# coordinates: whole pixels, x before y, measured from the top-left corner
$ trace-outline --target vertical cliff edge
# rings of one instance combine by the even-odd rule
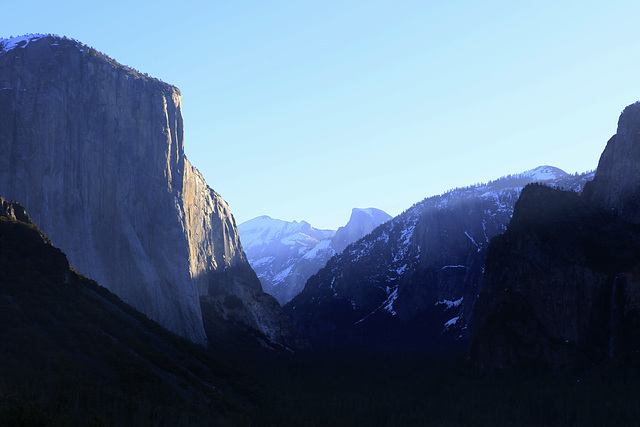
[[[233,217],[226,202],[206,184],[202,176],[184,155],[180,91],[176,88],[121,65],[91,48],[74,41],[57,37],[34,35],[0,41],[0,168],[0,194],[7,199],[21,201],[37,224],[68,257],[73,266],[170,330],[199,343],[207,343],[201,305],[218,312],[208,314],[232,323],[239,323],[276,344],[293,347],[295,333],[275,300],[265,294],[242,249]],[[229,306],[220,303],[231,295],[242,303]]]

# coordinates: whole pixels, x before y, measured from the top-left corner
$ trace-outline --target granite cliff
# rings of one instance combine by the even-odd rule
[[[609,140],[600,158],[596,174],[592,183],[585,187],[584,197],[592,205],[616,212],[620,217],[629,222],[640,223],[640,103],[636,103],[626,107],[620,115],[616,134]]]
[[[640,189],[640,143],[638,133],[640,126],[640,105],[635,104],[626,108],[620,117],[617,134],[610,139],[602,155],[593,180],[585,186],[582,194],[562,191],[541,186],[530,186],[524,189],[515,207],[513,217],[506,232],[492,240],[489,247],[483,285],[475,310],[470,350],[471,359],[479,366],[487,369],[532,368],[561,372],[580,371],[609,362],[634,359],[640,350],[640,246],[640,214],[638,200]]]
[[[350,244],[355,242],[370,233],[380,225],[392,219],[390,215],[380,209],[372,208],[367,208],[363,209],[357,208],[353,208],[348,222],[345,226],[339,227],[331,241],[331,246],[337,255],[340,253]]]
[[[4,154],[0,160],[0,192],[4,197],[22,202],[33,218],[80,272],[92,278],[170,330],[199,343],[207,343],[201,303],[226,322],[239,323],[282,346],[295,346],[295,332],[280,311],[277,303],[265,295],[243,252],[233,217],[226,202],[206,184],[202,176],[184,155],[180,91],[176,88],[121,65],[91,48],[74,41],[51,36],[27,36],[0,41],[0,147]],[[228,308],[219,302],[230,296],[243,302]]]

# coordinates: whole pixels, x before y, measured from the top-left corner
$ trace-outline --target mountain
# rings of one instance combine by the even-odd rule
[[[557,372],[586,371],[603,364],[632,362],[637,366],[640,346],[640,212],[638,203],[640,159],[640,103],[626,107],[620,117],[616,135],[610,139],[601,157],[593,180],[585,186],[582,195],[539,186],[531,186],[524,189],[515,209],[512,220],[505,234],[492,240],[489,250],[483,288],[476,305],[469,358],[477,365],[485,369],[534,368]]]
[[[232,422],[235,413],[246,407],[246,401],[233,377],[237,375],[223,366],[201,347],[169,332],[137,311],[104,288],[73,270],[63,252],[53,246],[47,236],[38,229],[22,206],[0,198],[0,334],[2,340],[0,350],[0,418],[3,425],[175,425]]]
[[[591,178],[592,174],[570,175],[557,168],[542,166],[520,174],[512,175],[484,184],[455,189],[441,195],[427,198],[351,245],[328,261],[327,265],[309,279],[303,291],[283,308],[302,333],[307,335],[317,348],[345,348],[372,347],[386,350],[464,346],[468,338],[471,315],[481,285],[487,248],[491,238],[505,231],[522,187],[537,180],[561,187],[578,190]]]
[[[383,211],[373,208],[362,209],[354,208],[348,223],[336,231],[316,229],[306,222],[288,222],[264,216],[258,217],[238,225],[241,240],[249,261],[261,281],[264,290],[275,297],[281,304],[285,304],[302,290],[308,278],[317,272],[334,255],[341,252],[348,244],[355,241],[369,233],[376,227],[392,218]]]
[[[370,233],[378,226],[392,219],[390,215],[380,209],[372,208],[368,208],[364,209],[354,208],[348,222],[345,226],[339,227],[332,239],[330,245],[337,255],[340,253],[350,244],[360,239]]]
[[[640,199],[638,195],[640,187],[640,152],[638,145],[640,130],[640,101],[625,108],[620,116],[616,134],[608,141],[599,161],[597,171],[593,181],[585,190],[585,197],[590,204],[606,210],[615,211],[617,215],[629,223],[640,223]]]
[[[215,343],[228,325],[242,325],[255,332],[257,339],[292,348],[296,348],[296,333],[274,299],[264,293],[244,254],[233,217],[226,202],[207,185],[203,177],[185,156],[180,92],[177,88],[121,65],[92,48],[69,39],[52,36],[31,35],[0,41],[0,148],[4,154],[0,159],[0,194],[24,204],[34,220],[82,274],[93,278],[133,306],[168,329],[198,343]]]
[[[250,264],[260,280],[264,290],[275,297],[282,304],[286,303],[302,289],[307,278],[319,269],[335,253],[330,246],[331,239],[335,232],[331,230],[321,230],[313,228],[310,224],[304,221],[287,222],[265,216],[261,216],[240,224],[238,228],[242,242]]]

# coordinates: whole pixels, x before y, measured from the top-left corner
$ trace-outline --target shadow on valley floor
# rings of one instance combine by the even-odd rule
[[[276,357],[275,351],[259,348],[253,351],[205,350],[165,330],[100,286],[70,269],[67,258],[14,206],[14,217],[0,215],[0,427],[29,426],[292,426],[553,425],[637,425],[640,418],[640,356],[632,352],[587,375],[554,377],[535,373],[480,373],[465,361],[464,351],[437,354],[422,352],[341,351]]]
[[[638,360],[619,362],[597,372],[577,377],[557,377],[536,373],[480,373],[466,362],[461,354],[429,356],[405,354],[401,355],[327,355],[310,360],[254,366],[248,373],[256,378],[261,391],[251,418],[253,426],[381,426],[536,425],[544,426],[637,425],[640,418],[640,376]]]

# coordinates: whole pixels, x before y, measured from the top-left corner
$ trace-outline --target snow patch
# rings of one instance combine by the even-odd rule
[[[282,244],[288,246],[292,246],[297,244],[310,245],[316,245],[318,242],[318,240],[304,233],[299,232],[294,234],[286,236],[280,240]]]
[[[446,305],[446,309],[456,308],[460,306],[463,300],[463,296],[459,299],[454,301],[452,300],[442,300],[435,303],[436,306],[441,305]]]
[[[415,225],[411,225],[402,231],[400,239],[403,240],[401,244],[405,246],[409,245],[411,237],[413,236],[413,233],[415,229]]]
[[[396,271],[398,275],[402,275],[407,269],[408,265],[406,264],[404,265],[396,270]]]
[[[6,52],[13,49],[17,47],[24,48],[32,41],[47,37],[42,34],[28,34],[22,36],[14,37],[6,39],[0,39],[0,52]]]
[[[274,257],[264,257],[252,262],[254,263],[252,265],[252,266],[255,270],[255,268],[263,266],[263,265],[271,263],[274,259]]]
[[[333,296],[334,298],[338,298],[339,296],[336,290],[333,285],[334,285],[336,278],[337,277],[333,277],[329,286],[330,288],[333,292]]]
[[[243,247],[246,249],[267,245],[278,240],[282,244],[288,246],[294,246],[298,244],[314,246],[322,240],[332,237],[335,233],[333,230],[321,230],[313,228],[310,224],[305,221],[295,221],[289,222],[273,218],[263,215],[237,225]]]
[[[394,310],[393,305],[398,296],[398,287],[395,287],[388,297],[386,301],[383,304],[383,308],[393,315],[397,315],[396,311]]]
[[[393,316],[397,315],[397,312],[394,310],[393,305],[398,296],[398,287],[396,286],[391,292],[385,301],[377,308],[359,320],[354,323],[354,326],[361,323],[374,314],[380,310],[383,309],[387,310]],[[387,292],[389,292],[389,288],[387,286]],[[353,306],[355,310],[355,305],[353,305]]]
[[[477,248],[477,252],[480,252],[481,250],[481,246],[469,235],[467,231],[464,232],[464,233],[471,241]]]
[[[281,282],[285,280],[286,278],[290,273],[293,267],[294,266],[289,266],[289,267],[284,270],[283,270],[276,275],[273,279],[274,282]]]
[[[455,325],[457,322],[459,318],[459,316],[458,316],[451,319],[444,324],[444,328],[447,329]]]
[[[519,176],[524,177],[528,177],[536,181],[543,181],[560,179],[567,174],[562,170],[548,165],[540,166],[524,172]]]
[[[312,259],[318,257],[319,253],[328,249],[332,255],[336,252],[330,247],[331,239],[326,240],[322,240],[303,256],[304,259]]]
[[[484,218],[482,221],[482,226],[485,239],[486,243],[489,243],[489,239],[487,235],[486,222],[486,221]]]

